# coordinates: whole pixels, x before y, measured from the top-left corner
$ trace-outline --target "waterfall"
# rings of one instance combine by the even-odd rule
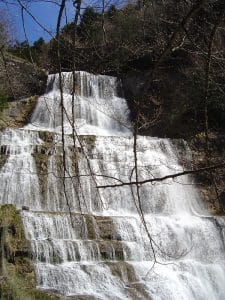
[[[97,189],[96,186],[117,184],[136,180],[133,173],[134,161],[132,127],[129,117],[129,111],[126,101],[118,96],[117,79],[113,77],[76,72],[75,97],[72,96],[73,88],[73,77],[71,73],[63,73],[63,92],[65,145],[62,144],[61,105],[58,75],[49,75],[46,94],[40,97],[29,124],[20,129],[8,129],[1,133],[0,140],[1,153],[6,155],[7,159],[1,170],[0,204],[13,203],[20,211],[27,239],[31,242],[33,262],[35,267],[37,288],[66,296],[89,297],[93,299],[118,299],[207,300],[225,300],[225,294],[225,218],[212,216],[206,211],[191,176],[179,177],[175,180],[170,179],[153,184],[147,183],[140,186],[140,204],[138,201],[135,189],[130,185]],[[139,179],[161,177],[184,170],[179,160],[178,150],[171,140],[137,136],[137,151]],[[140,206],[144,214],[146,226],[142,222],[140,216]],[[188,157],[189,151],[184,141],[183,147]],[[153,248],[150,242],[146,227],[153,240]],[[157,262],[153,263],[156,256]]]

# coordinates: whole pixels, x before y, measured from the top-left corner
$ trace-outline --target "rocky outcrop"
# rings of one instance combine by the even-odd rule
[[[37,96],[33,96],[28,98],[27,98],[19,100],[20,101],[15,101],[7,103],[7,105],[4,109],[0,110],[0,130],[4,130],[6,127],[15,128],[21,127],[26,124],[29,120],[32,112],[36,104],[36,102],[38,98]]]
[[[46,87],[47,75],[45,71],[40,69],[36,66],[20,58],[10,55],[12,54],[4,53],[0,57],[0,86],[9,100],[16,100],[34,95],[40,95],[44,93]]]
[[[35,275],[33,266],[30,260],[31,254],[31,247],[29,241],[25,237],[20,214],[13,205],[2,205],[0,208],[0,240],[1,244],[0,251],[0,295],[1,299],[19,300],[30,299],[43,299],[41,300],[60,299],[55,295],[50,295],[36,289],[35,284]]]

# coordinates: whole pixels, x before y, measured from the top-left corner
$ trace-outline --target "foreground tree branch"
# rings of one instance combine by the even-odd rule
[[[225,163],[224,163],[216,165],[202,168],[200,168],[193,170],[188,170],[181,172],[176,173],[164,176],[165,177],[159,177],[151,178],[141,181],[135,181],[125,182],[117,184],[105,185],[97,186],[98,189],[102,188],[106,188],[113,187],[111,188],[117,187],[133,185],[142,185],[147,183],[160,182],[169,179],[173,179],[177,177],[188,175],[195,174],[203,172],[217,169],[225,167]]]

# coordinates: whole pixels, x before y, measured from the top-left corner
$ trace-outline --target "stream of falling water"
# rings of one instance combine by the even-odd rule
[[[39,99],[29,125],[19,129],[6,129],[0,136],[1,153],[9,156],[1,170],[0,204],[11,203],[20,209],[27,239],[31,241],[38,288],[54,292],[66,296],[81,296],[87,299],[107,299],[220,300],[225,300],[225,218],[207,215],[198,193],[190,177],[182,177],[175,181],[169,180],[153,185],[149,183],[140,187],[141,206],[145,216],[148,229],[155,242],[154,248],[158,263],[153,267],[153,253],[144,227],[139,218],[131,186],[97,190],[96,185],[116,184],[120,181],[129,181],[134,165],[132,131],[129,119],[129,112],[126,101],[117,95],[117,78],[106,76],[97,76],[82,72],[76,72],[76,92],[74,106],[72,102],[72,73],[63,73],[65,117],[65,130],[66,176],[63,180],[61,130],[59,79],[57,75],[49,75],[46,94]],[[140,180],[163,176],[183,170],[177,154],[177,149],[170,140],[139,136],[137,150],[139,174]],[[73,137],[71,125],[73,121],[78,136]],[[185,143],[182,148],[188,153]],[[23,211],[23,206],[30,208]]]

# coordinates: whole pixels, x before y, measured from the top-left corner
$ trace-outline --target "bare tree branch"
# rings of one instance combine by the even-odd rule
[[[100,189],[105,188],[126,186],[133,185],[142,185],[148,183],[160,182],[168,179],[172,179],[178,177],[188,175],[195,174],[207,171],[223,168],[225,165],[225,163],[221,163],[223,164],[220,164],[212,166],[200,168],[193,170],[188,170],[181,172],[180,172],[173,174],[167,175],[163,177],[159,177],[151,178],[145,180],[139,181],[124,182],[119,184],[103,185],[98,185],[97,188]]]

